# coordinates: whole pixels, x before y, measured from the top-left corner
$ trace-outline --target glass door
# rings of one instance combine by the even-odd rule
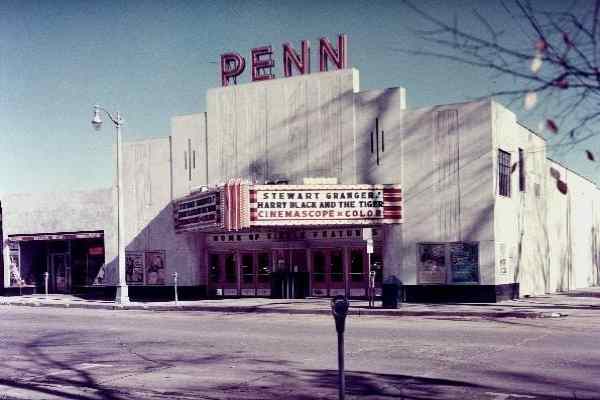
[[[256,296],[256,287],[257,279],[255,258],[253,253],[241,253],[240,274],[241,272],[241,296]]]
[[[342,248],[334,249],[316,249],[312,251],[312,272],[311,276],[312,282],[312,296],[333,296],[346,294],[346,285],[344,267],[344,253]]]
[[[71,270],[68,261],[68,253],[51,253],[49,256],[49,290],[51,290],[55,293],[69,293],[71,289]]]
[[[364,248],[350,248],[350,264],[349,269],[350,275],[349,279],[350,297],[367,297],[368,279],[368,257]]]
[[[346,284],[344,268],[344,256],[342,248],[337,248],[329,250],[329,272],[330,270],[328,286],[329,284],[329,294],[331,297],[339,295],[346,295]]]
[[[257,271],[256,296],[268,297],[271,296],[271,287],[272,271],[271,258],[269,252],[260,252],[256,253]]]
[[[312,281],[311,283],[312,291],[311,295],[317,297],[328,296],[328,275],[326,269],[327,264],[327,260],[326,251],[321,249],[311,251],[312,259],[312,272],[311,277]]]
[[[308,286],[307,253],[307,249],[273,249],[274,268],[272,281],[274,291],[273,296],[284,298],[305,298],[308,294]]]
[[[208,258],[208,270],[209,274],[208,279],[209,291],[219,296],[238,296],[238,271],[235,254],[231,253],[222,254],[216,253],[209,253]]]

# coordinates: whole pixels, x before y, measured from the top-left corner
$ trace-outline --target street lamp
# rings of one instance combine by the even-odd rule
[[[118,278],[115,302],[118,304],[125,304],[129,303],[128,288],[126,281],[125,260],[125,249],[123,229],[124,225],[123,198],[123,184],[122,169],[120,164],[123,160],[122,155],[122,145],[121,128],[123,120],[117,110],[115,118],[109,111],[95,104],[93,118],[91,122],[96,131],[100,130],[103,122],[100,116],[100,110],[106,114],[116,127],[117,153],[116,165],[117,173],[117,184],[116,188],[117,192],[117,223],[118,261]]]

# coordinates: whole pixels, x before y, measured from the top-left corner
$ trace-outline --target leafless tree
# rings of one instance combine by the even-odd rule
[[[523,102],[523,107],[528,110],[538,107],[542,103],[553,104],[544,110],[545,130],[560,136],[555,143],[570,148],[600,133],[600,57],[599,53],[600,27],[600,1],[577,1],[563,6],[561,10],[544,10],[528,0],[514,0],[502,3],[503,10],[519,24],[520,32],[506,31],[504,26],[496,26],[495,22],[474,10],[475,16],[484,28],[484,34],[460,26],[456,17],[451,23],[435,16],[409,1],[405,0],[406,5],[419,15],[432,29],[416,31],[434,50],[422,50],[402,49],[411,54],[440,58],[486,69],[496,76],[508,76],[514,79],[514,89],[496,92],[492,95],[507,96]],[[592,151],[584,150],[589,161],[595,161],[596,157]],[[516,35],[522,36],[518,42],[514,40]]]

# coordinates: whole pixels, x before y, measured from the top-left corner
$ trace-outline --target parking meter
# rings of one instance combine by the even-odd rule
[[[375,283],[376,271],[372,270],[369,271],[368,297],[369,303],[369,307],[372,308],[374,307],[375,291]]]
[[[48,297],[48,286],[49,274],[50,273],[46,272],[44,274],[44,283],[45,293],[45,297]]]
[[[178,304],[178,288],[177,290],[178,282],[178,274],[177,272],[173,272],[172,276],[173,276],[174,287],[175,303],[176,304]]]
[[[332,298],[331,302],[332,314],[334,318],[336,326],[337,333],[343,333],[345,328],[345,321],[349,307],[349,303],[345,296],[339,295]]]
[[[344,338],[345,322],[349,307],[349,303],[345,296],[339,295],[332,298],[331,303],[332,314],[335,321],[338,338],[338,367],[339,389],[339,399],[342,400],[345,398],[345,387],[344,364]]]

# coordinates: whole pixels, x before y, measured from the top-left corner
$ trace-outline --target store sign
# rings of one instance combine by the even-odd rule
[[[210,192],[202,192],[194,194],[174,203],[174,211],[175,227],[176,231],[191,230],[197,230],[211,228],[220,228],[222,219],[221,216],[222,212],[221,191],[212,191]]]
[[[103,232],[78,232],[76,233],[62,233],[48,234],[44,233],[27,235],[9,235],[8,240],[18,242],[25,241],[39,241],[62,240],[86,239],[103,238]]]
[[[292,76],[294,68],[301,75],[310,73],[310,44],[308,40],[302,40],[299,52],[294,49],[290,43],[284,43],[282,54],[283,76],[288,77]],[[333,63],[337,69],[347,68],[347,35],[338,35],[337,50],[325,36],[319,39],[319,68],[321,72],[328,70],[329,63]],[[271,45],[260,46],[250,51],[252,81],[258,81],[274,79],[275,75],[271,72],[275,66],[274,54]],[[246,70],[246,59],[237,52],[231,52],[220,55],[222,87],[237,83],[237,78]]]
[[[250,222],[252,226],[326,225],[365,225],[385,223],[398,223],[402,222],[401,203],[401,190],[398,186],[390,185],[254,185],[250,191]]]
[[[97,247],[90,247],[88,250],[88,254],[92,256],[99,256],[104,254],[104,247],[100,246],[95,246]]]

